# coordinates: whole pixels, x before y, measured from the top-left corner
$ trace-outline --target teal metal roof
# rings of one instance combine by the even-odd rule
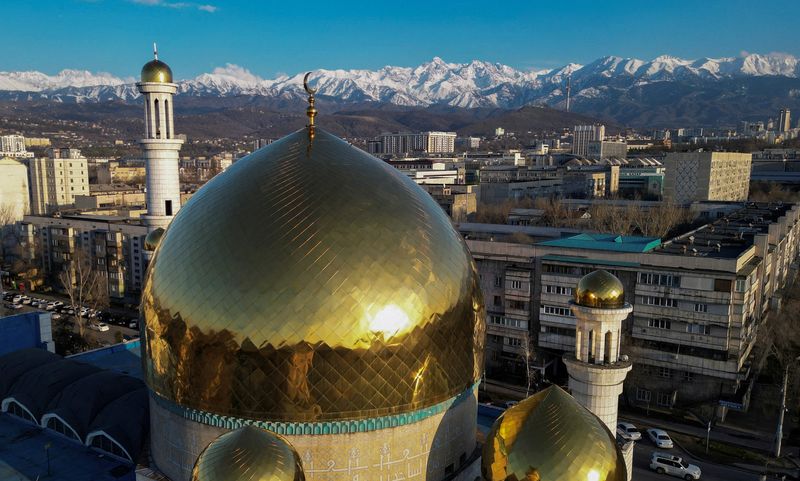
[[[543,261],[552,261],[572,263],[583,264],[587,264],[605,266],[630,267],[637,267],[641,265],[635,262],[617,261],[602,259],[595,259],[589,258],[554,255],[546,255],[541,257]]]
[[[539,242],[538,245],[568,248],[600,250],[619,252],[647,252],[661,245],[661,239],[653,237],[623,236],[610,234],[594,234],[582,233],[577,235],[572,235],[564,238]]]

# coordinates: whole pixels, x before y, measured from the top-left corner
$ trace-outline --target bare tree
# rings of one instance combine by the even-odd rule
[[[521,340],[521,347],[523,360],[525,364],[526,374],[526,397],[530,395],[531,389],[535,375],[535,369],[533,369],[533,363],[536,358],[535,347],[532,340],[529,329],[526,329]]]
[[[93,268],[91,256],[81,247],[76,247],[70,260],[62,265],[62,270],[58,273],[58,278],[70,302],[70,307],[75,313],[76,322],[81,337],[85,337],[86,319],[80,315],[80,308],[85,307],[96,309],[108,306],[109,300],[106,280],[100,271]]]

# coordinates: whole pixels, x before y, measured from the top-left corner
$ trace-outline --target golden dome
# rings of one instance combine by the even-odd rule
[[[143,247],[145,251],[154,251],[160,242],[165,230],[159,227],[148,233],[145,238]]]
[[[507,410],[495,422],[484,445],[482,457],[482,474],[486,481],[526,480],[533,481],[626,481],[627,474],[624,458],[618,449],[615,438],[599,418],[579,404],[574,398],[559,387],[554,385],[528,398]]]
[[[440,206],[409,178],[378,159],[318,128],[313,143],[304,128],[242,159],[204,185],[175,216],[150,265],[142,295],[146,382],[156,394],[186,407],[237,417],[278,421],[303,421],[364,418],[409,412],[442,402],[463,392],[479,379],[483,361],[484,309],[477,272],[465,244]]]
[[[256,427],[249,425],[231,432],[225,433],[212,442],[201,452],[193,468],[191,481],[305,481],[300,458],[290,443],[278,435]]]
[[[611,309],[624,307],[625,303],[624,294],[624,286],[617,277],[605,270],[596,270],[582,277],[578,283],[575,292],[575,303],[579,305],[587,307],[606,308]]]
[[[168,65],[160,60],[154,59],[144,65],[141,71],[141,82],[144,83],[150,82],[165,83],[173,83],[173,78],[172,71]]]

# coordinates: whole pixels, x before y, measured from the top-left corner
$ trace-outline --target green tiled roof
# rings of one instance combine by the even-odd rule
[[[538,245],[568,248],[601,250],[620,252],[647,252],[661,245],[661,239],[653,237],[623,236],[610,234],[595,234],[581,233],[583,234],[573,235],[559,239],[545,241],[538,243]]]

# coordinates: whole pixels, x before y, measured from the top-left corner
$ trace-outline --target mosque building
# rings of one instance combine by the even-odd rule
[[[393,481],[411,479],[431,481],[621,481],[629,479],[629,465],[614,436],[618,390],[631,364],[619,355],[619,323],[626,306],[621,282],[605,270],[589,274],[579,283],[573,308],[577,317],[577,358],[568,360],[572,396],[558,386],[547,388],[502,413],[485,439],[477,435],[477,391],[483,367],[485,311],[477,270],[465,243],[437,202],[414,182],[389,165],[315,125],[314,90],[307,85],[309,125],[241,159],[203,186],[184,206],[180,207],[176,158],[180,145],[173,130],[172,97],[176,89],[169,66],[157,59],[145,65],[138,87],[145,97],[147,125],[142,145],[147,163],[149,265],[140,309],[142,374],[146,386],[132,386],[150,408],[141,410],[149,421],[132,442],[122,426],[111,431],[122,448],[134,443],[149,468],[137,470],[137,480],[208,481]],[[0,374],[0,399],[16,388]],[[15,398],[21,412],[32,395]]]

